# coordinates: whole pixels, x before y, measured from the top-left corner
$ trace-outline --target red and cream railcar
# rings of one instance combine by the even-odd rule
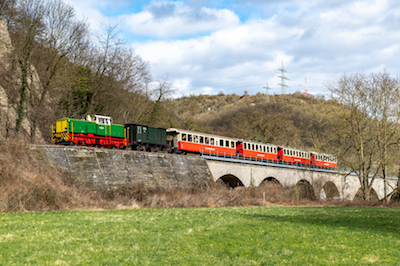
[[[203,153],[216,155],[227,156],[236,156],[236,145],[237,139],[233,138],[198,132],[180,129],[172,128],[166,129],[167,139],[167,144],[169,144],[175,152]]]
[[[297,164],[299,165],[308,166],[313,165],[313,156],[310,152],[299,149],[287,147],[279,147],[278,150],[278,160],[285,163]]]
[[[315,157],[315,161],[314,165],[317,167],[326,168],[336,170],[337,168],[337,159],[332,155],[319,153],[315,153],[314,155]]]
[[[277,161],[278,160],[277,153],[278,148],[276,145],[270,144],[266,144],[257,142],[249,141],[240,141],[236,148],[238,156],[239,154],[241,157],[248,158],[255,158],[265,160],[273,161]]]

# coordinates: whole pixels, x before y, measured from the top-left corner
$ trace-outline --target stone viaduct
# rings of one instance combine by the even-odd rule
[[[48,159],[52,164],[65,169],[81,180],[90,188],[95,190],[100,189],[112,190],[122,186],[131,186],[137,184],[141,184],[148,187],[184,187],[197,186],[206,180],[223,181],[232,187],[241,186],[260,186],[269,182],[286,187],[301,187],[300,192],[306,188],[317,198],[333,198],[347,200],[353,200],[360,186],[357,176],[348,176],[332,172],[320,172],[307,169],[292,168],[288,166],[279,166],[257,162],[242,161],[238,162],[233,159],[178,155],[159,153],[153,153],[125,150],[114,150],[73,146],[39,145],[32,148]],[[380,200],[384,197],[384,183],[382,179],[375,179],[373,189]],[[388,193],[392,192],[396,186],[397,180],[389,180]]]
[[[317,198],[333,198],[347,200],[353,200],[360,188],[360,184],[358,178],[353,175],[347,175],[330,172],[322,172],[311,170],[269,166],[259,165],[248,163],[242,163],[228,162],[216,160],[207,160],[207,164],[214,181],[221,179],[233,186],[242,185],[246,187],[253,186],[259,186],[266,182],[274,182],[284,187],[309,186],[313,191]],[[379,199],[384,198],[384,184],[383,179],[379,178],[374,181],[373,185],[373,189]],[[396,186],[397,180],[390,179],[388,182],[388,193],[392,192]]]

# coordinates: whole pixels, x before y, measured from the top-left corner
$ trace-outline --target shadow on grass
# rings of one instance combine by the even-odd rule
[[[309,224],[319,226],[324,226],[334,228],[344,227],[353,230],[365,232],[368,231],[378,233],[391,233],[399,238],[400,238],[398,231],[400,227],[400,208],[394,208],[351,207],[283,207],[281,213],[274,212],[274,215],[270,212],[264,214],[260,213],[253,213],[255,214],[246,213],[238,214],[247,219],[260,219],[266,223],[287,222],[295,224]],[[285,212],[285,208],[289,208],[291,212]]]

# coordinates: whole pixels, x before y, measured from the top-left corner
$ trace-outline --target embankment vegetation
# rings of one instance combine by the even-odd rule
[[[292,206],[400,206],[395,200],[388,204],[377,201],[358,201],[348,202],[333,200],[317,201],[312,188],[305,186],[301,186],[290,188],[284,188],[272,182],[268,182],[259,187],[252,187],[248,188],[240,187],[232,189],[221,181],[215,183],[212,181],[206,182],[201,186],[193,188],[155,188],[151,189],[139,184],[131,187],[125,187],[112,191],[90,191],[78,180],[65,170],[50,164],[44,155],[24,142],[8,141],[0,141],[0,212],[39,211],[97,209],[163,208],[221,207],[226,206],[273,206],[277,205]]]

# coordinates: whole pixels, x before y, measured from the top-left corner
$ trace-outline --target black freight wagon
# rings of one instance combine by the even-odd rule
[[[129,146],[134,150],[146,150],[150,151],[165,150],[167,149],[166,140],[166,129],[135,124],[126,124],[125,127],[128,133],[129,139]]]

